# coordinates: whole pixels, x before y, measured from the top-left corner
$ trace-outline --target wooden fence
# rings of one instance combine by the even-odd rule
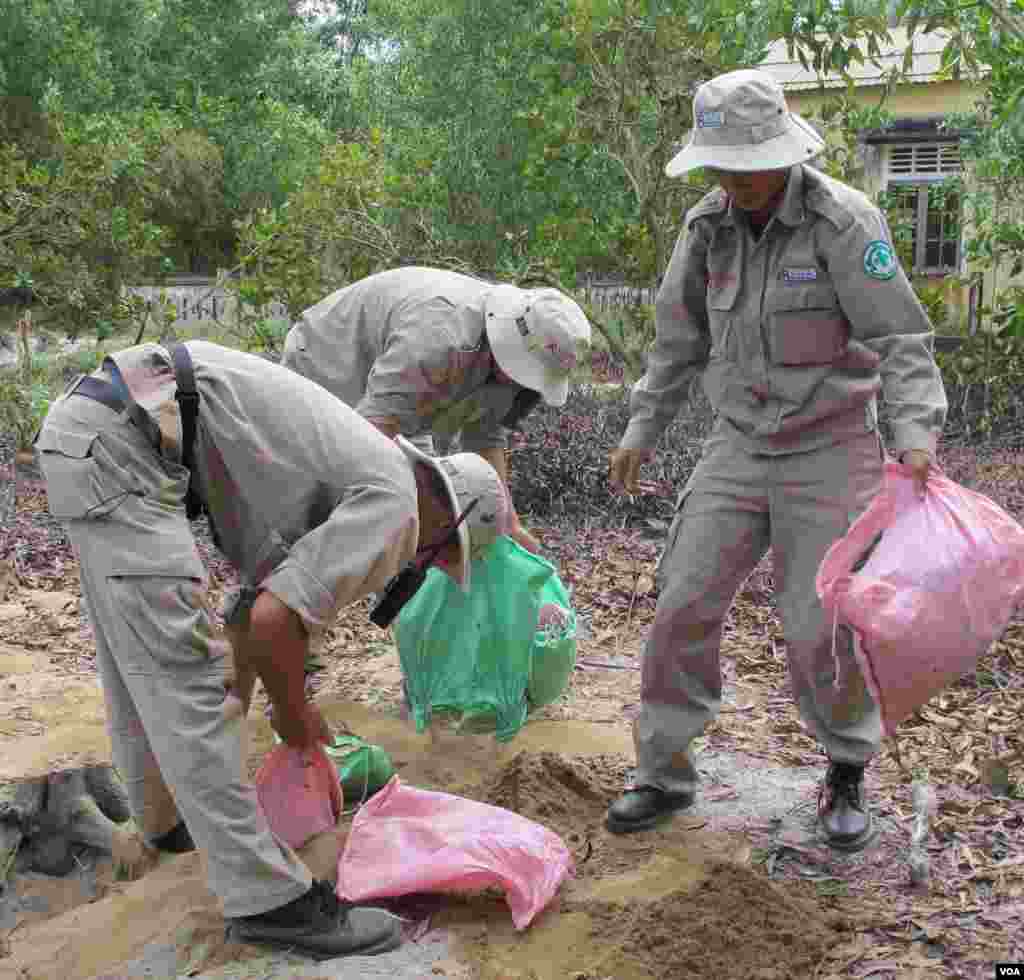
[[[653,304],[657,291],[657,285],[639,286],[612,280],[591,280],[587,279],[578,284],[575,291],[577,298],[587,303],[596,310],[605,313],[646,304]]]
[[[193,276],[171,278],[164,285],[142,285],[126,287],[129,292],[146,298],[152,304],[163,291],[175,308],[177,320],[183,322],[206,320],[222,321],[233,317],[237,301],[219,287],[213,278]],[[287,310],[281,303],[271,303],[263,308],[262,313],[269,317],[287,318]]]
[[[204,320],[222,321],[234,315],[235,300],[217,286],[214,278],[189,276],[171,279],[163,286],[144,285],[128,288],[131,292],[153,300],[163,289],[175,306],[178,320],[185,322]],[[657,291],[657,285],[638,286],[611,280],[584,280],[576,287],[575,296],[603,314],[646,304],[653,304]],[[965,341],[961,335],[938,335],[935,339],[935,351],[953,351]],[[287,318],[287,311],[283,305],[274,302],[263,309],[264,316]]]

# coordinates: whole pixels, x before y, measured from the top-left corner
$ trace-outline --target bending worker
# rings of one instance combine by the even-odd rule
[[[495,467],[507,485],[506,430],[515,428],[542,398],[547,405],[562,406],[568,396],[570,371],[587,357],[591,328],[581,308],[571,298],[552,288],[525,290],[507,284],[497,285],[451,271],[422,267],[406,267],[377,273],[336,291],[306,311],[287,336],[282,363],[326,388],[388,435],[403,434],[430,453],[435,435],[448,439],[461,432],[461,449],[478,453]],[[539,546],[514,513],[510,536],[530,551],[539,552]]]
[[[48,413],[36,441],[52,514],[65,522],[80,564],[81,589],[93,627],[115,763],[125,781],[134,817],[152,847],[176,853],[202,847],[208,858],[209,881],[238,940],[292,948],[316,958],[384,952],[400,942],[396,919],[379,909],[342,907],[329,883],[314,880],[301,860],[272,834],[243,771],[241,728],[256,676],[260,678],[273,706],[275,728],[287,744],[302,748],[327,735],[322,716],[305,698],[304,663],[310,636],[327,627],[340,607],[385,586],[405,563],[435,544],[445,544],[436,561],[461,582],[467,581],[471,553],[488,545],[508,525],[509,509],[504,485],[491,466],[472,453],[433,460],[405,441],[390,440],[322,387],[262,358],[204,342],[189,342],[170,349],[147,343],[110,356],[93,375],[76,379]],[[202,505],[207,511],[219,548],[239,571],[246,588],[226,618],[236,661],[232,674],[227,643],[217,639],[205,595],[205,572],[187,519]]]
[[[742,69],[702,84],[694,97],[694,127],[686,147],[667,165],[669,177],[702,167],[719,186],[689,211],[656,301],[656,334],[645,375],[632,391],[630,423],[611,459],[611,480],[635,491],[640,464],[650,460],[662,433],[686,402],[691,383],[699,373],[717,416],[701,459],[680,496],[661,565],[662,589],[643,657],[641,707],[634,729],[637,764],[634,785],[608,809],[607,825],[615,833],[649,828],[694,801],[698,777],[690,745],[719,711],[722,684],[719,657],[722,623],[737,589],[771,546],[792,687],[801,716],[830,759],[818,814],[823,835],[832,846],[857,850],[872,837],[872,821],[863,786],[864,768],[881,744],[881,721],[852,653],[850,633],[840,627],[835,638],[815,592],[815,574],[827,550],[865,509],[881,486],[885,453],[877,426],[877,395],[881,391],[889,409],[895,453],[911,470],[922,494],[948,405],[932,352],[933,329],[895,256],[887,221],[866,196],[807,165],[824,147],[808,123],[788,111],[780,85],[764,72]]]

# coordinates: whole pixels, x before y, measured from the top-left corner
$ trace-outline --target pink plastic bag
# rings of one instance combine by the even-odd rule
[[[258,799],[272,831],[292,848],[299,848],[316,834],[335,829],[343,807],[342,793],[337,771],[320,744],[311,750],[300,750],[281,743],[266,756],[255,778]]]
[[[475,892],[495,885],[504,891],[516,929],[523,930],[548,903],[573,867],[572,857],[562,840],[549,829],[507,810],[447,794],[404,786],[396,776],[358,811],[339,863],[337,894],[344,901],[357,902],[422,892]]]
[[[886,734],[892,734],[897,724],[955,679],[972,669],[1006,627],[1018,603],[1024,600],[1024,528],[988,498],[964,488],[934,470],[929,476],[924,501],[914,492],[910,467],[888,462],[882,491],[846,534],[828,550],[816,577],[817,594],[832,621],[852,628],[856,656],[870,690],[880,708]],[[881,539],[859,572],[852,569],[881,531]]]

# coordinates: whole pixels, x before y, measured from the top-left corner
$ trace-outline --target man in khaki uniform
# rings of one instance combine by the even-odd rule
[[[304,312],[287,336],[282,363],[325,387],[391,437],[401,432],[422,448],[432,452],[432,435],[449,438],[461,432],[461,449],[478,453],[491,463],[507,483],[506,429],[515,428],[541,398],[549,405],[562,406],[567,399],[571,369],[586,358],[591,328],[580,306],[557,290],[549,288],[526,290],[509,285],[497,285],[447,270],[408,266],[372,275],[335,292]],[[514,515],[511,536],[530,551],[540,551],[536,541]]]
[[[382,952],[399,944],[397,920],[380,910],[342,907],[329,884],[313,880],[306,866],[270,830],[243,770],[243,724],[254,681],[259,676],[274,708],[274,725],[286,743],[303,749],[327,734],[323,718],[305,696],[303,668],[310,636],[329,624],[339,607],[386,586],[402,565],[439,539],[450,539],[436,560],[465,585],[471,552],[484,548],[508,527],[510,506],[498,473],[473,453],[432,460],[402,440],[390,440],[322,387],[262,358],[202,342],[191,342],[171,350],[149,343],[114,354],[94,375],[77,379],[51,408],[36,440],[52,515],[65,521],[79,560],[82,592],[93,627],[115,763],[124,780],[136,821],[155,849],[180,853],[201,845],[208,858],[209,882],[239,940],[287,946],[318,958]],[[229,669],[228,645],[216,636],[205,597],[205,573],[186,515],[190,473],[222,551],[240,572],[246,598],[228,616],[235,671]],[[473,505],[455,532],[451,523]],[[197,414],[186,406],[194,388]]]
[[[880,720],[851,652],[849,633],[840,628],[836,643],[815,592],[815,573],[827,549],[863,511],[881,486],[884,454],[876,424],[876,396],[881,390],[890,410],[896,452],[923,488],[945,416],[946,397],[931,351],[933,330],[895,257],[886,220],[865,196],[806,165],[824,146],[807,122],[788,112],[780,86],[766,73],[744,69],[701,85],[694,100],[694,127],[688,144],[666,167],[670,177],[702,166],[721,184],[689,212],[656,301],[656,334],[645,375],[632,391],[630,424],[611,460],[611,481],[635,490],[640,465],[651,458],[660,435],[687,400],[689,385],[699,373],[717,416],[699,464],[681,494],[662,562],[663,587],[643,659],[641,712],[634,726],[638,766],[633,787],[609,808],[607,824],[615,833],[646,829],[693,802],[698,777],[689,745],[719,710],[721,692],[719,653],[722,621],[739,586],[771,545],[793,690],[802,717],[830,758],[819,818],[825,837],[834,846],[855,850],[871,839],[872,821],[863,793],[863,769],[881,743]]]

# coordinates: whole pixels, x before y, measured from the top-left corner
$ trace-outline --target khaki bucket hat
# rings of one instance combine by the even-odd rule
[[[484,299],[485,327],[491,351],[500,369],[519,385],[540,393],[547,404],[560,407],[568,398],[570,372],[586,358],[591,336],[590,324],[584,312],[574,300],[554,288],[524,289],[505,284],[494,287]]]
[[[508,533],[511,527],[511,507],[505,486],[496,470],[478,454],[471,452],[459,453],[443,457],[433,457],[423,452],[400,434],[394,441],[411,462],[422,462],[437,473],[448,492],[449,501],[453,514],[460,515],[475,499],[477,503],[457,529],[460,555],[459,568],[447,569],[464,591],[469,591],[472,561],[485,555],[490,546],[498,537]]]
[[[788,110],[781,85],[770,75],[760,70],[746,69],[723,74],[698,87],[693,106],[694,128],[690,133],[687,144],[666,166],[666,175],[673,177],[701,167],[737,172],[780,170],[811,159],[823,151],[825,144],[806,120]]]

